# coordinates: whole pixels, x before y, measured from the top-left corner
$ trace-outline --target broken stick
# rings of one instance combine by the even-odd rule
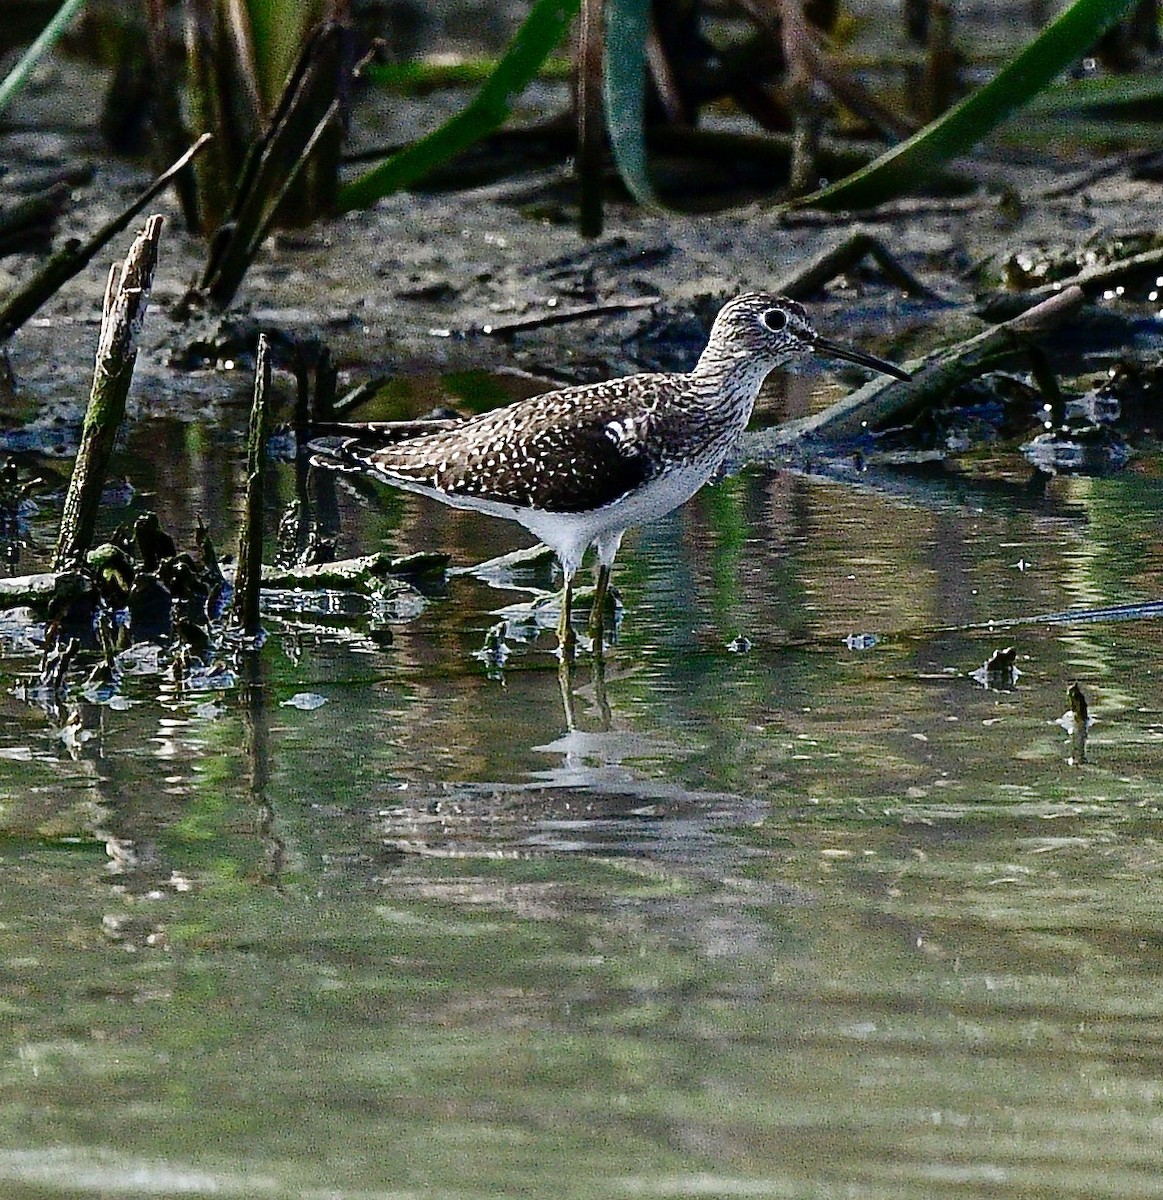
[[[126,400],[137,355],[137,341],[146,312],[156,263],[163,217],[151,216],[129,250],[124,263],[111,268],[104,301],[101,331],[91,392],[75,465],[66,496],[53,566],[57,572],[81,563],[92,542],[103,487],[117,432],[124,417]]]

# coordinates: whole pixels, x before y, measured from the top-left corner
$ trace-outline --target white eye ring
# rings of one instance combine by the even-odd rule
[[[766,328],[773,332],[780,332],[785,328],[788,322],[788,315],[785,310],[778,308],[773,308],[764,312],[761,319]]]

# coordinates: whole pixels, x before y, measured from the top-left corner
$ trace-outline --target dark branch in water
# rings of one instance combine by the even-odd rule
[[[420,553],[403,556],[393,556],[380,552],[368,555],[307,566],[263,566],[261,574],[262,587],[270,589],[300,589],[304,591],[375,589],[388,578],[425,582],[443,579],[447,571],[450,556],[438,553]],[[63,573],[45,572],[37,574],[0,579],[0,610],[24,606],[43,613],[52,600]]]
[[[243,526],[241,532],[234,600],[234,621],[246,638],[255,640],[261,633],[260,603],[263,547],[263,515],[266,467],[267,427],[267,400],[271,379],[270,346],[266,334],[259,334],[254,390],[247,437],[247,475]]]
[[[1022,347],[1025,337],[1046,332],[1065,323],[1083,304],[1083,290],[1071,286],[1015,319],[989,329],[951,347],[937,351],[918,364],[911,364],[912,379],[907,382],[880,376],[841,401],[812,416],[787,422],[773,429],[748,435],[740,458],[757,462],[786,456],[806,440],[839,442],[857,437],[892,420],[902,420],[947,398],[957,387],[989,370],[1003,357]]]
[[[80,564],[92,541],[102,489],[116,434],[124,416],[126,399],[137,355],[137,339],[145,317],[156,264],[163,217],[152,215],[132,246],[123,264],[111,268],[104,304],[102,326],[90,399],[84,422],[80,446],[65,501],[54,563],[56,571]]]
[[[449,555],[434,553],[420,553],[396,558],[379,551],[370,555],[301,567],[263,567],[262,585],[271,588],[314,590],[343,590],[376,584],[389,577],[413,579],[443,578],[449,563]]]
[[[162,174],[126,209],[103,227],[86,243],[71,239],[53,255],[37,275],[24,287],[0,306],[0,343],[6,341],[53,295],[70,279],[77,275],[108,242],[125,228],[186,166],[210,140],[210,135],[205,134]]]

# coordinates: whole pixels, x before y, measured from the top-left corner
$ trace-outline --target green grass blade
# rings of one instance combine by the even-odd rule
[[[37,64],[57,41],[84,4],[84,0],[65,0],[60,9],[0,84],[0,112],[2,112],[15,94],[19,91]]]
[[[606,121],[614,160],[621,178],[635,199],[644,206],[654,206],[658,203],[647,171],[644,120],[646,56],[645,52],[652,0],[606,0],[604,94]]]
[[[1137,0],[1076,0],[993,79],[929,125],[864,168],[838,182],[787,204],[787,208],[808,206],[832,209],[869,207],[906,192],[953,157],[966,153],[996,126],[1028,102],[1133,7]]]
[[[338,189],[337,210],[344,211],[367,207],[379,199],[416,181],[438,164],[442,164],[500,126],[509,115],[513,99],[531,82],[544,62],[559,45],[580,7],[580,0],[537,0],[497,67],[468,106],[441,127]]]

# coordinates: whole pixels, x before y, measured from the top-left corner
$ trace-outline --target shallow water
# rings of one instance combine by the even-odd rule
[[[831,482],[752,467],[627,541],[616,574],[626,610],[601,670],[587,655],[563,678],[548,647],[508,637],[505,663],[478,654],[501,609],[529,596],[457,574],[443,596],[413,597],[381,613],[395,641],[374,641],[365,614],[270,612],[271,638],[254,671],[179,689],[142,667],[109,703],[31,704],[14,693],[37,659],[18,644],[7,657],[0,737],[0,1006],[0,1188],[6,1196],[435,1196],[1101,1197],[1162,1194],[1163,1034],[1159,751],[1163,730],[1158,620],[1041,622],[991,630],[984,623],[1160,596],[1159,463],[1142,457],[1119,476],[992,492]],[[111,522],[152,506],[182,539],[200,516],[225,541],[239,504],[238,432],[165,421],[139,423],[118,469],[129,479]],[[370,501],[340,488],[344,552],[446,548],[461,567],[525,544],[521,530],[385,492]],[[1085,752],[1060,723],[1069,682],[1080,682],[1094,718]],[[970,675],[994,650],[1014,644],[1020,675],[987,688]],[[55,514],[47,505],[32,533],[49,542]]]

